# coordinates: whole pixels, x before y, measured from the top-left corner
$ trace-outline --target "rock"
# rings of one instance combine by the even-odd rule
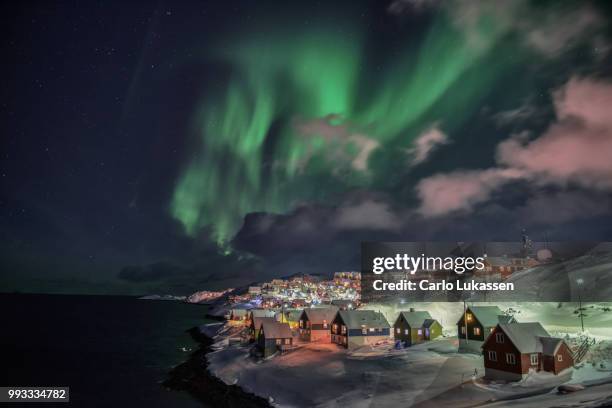
[[[562,394],[565,394],[583,390],[585,389],[585,386],[581,384],[563,384],[558,387],[558,392]]]

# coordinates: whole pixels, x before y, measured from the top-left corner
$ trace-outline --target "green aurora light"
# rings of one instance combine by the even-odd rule
[[[431,25],[417,49],[407,45],[405,53],[387,61],[382,69],[374,70],[363,41],[366,31],[353,25],[344,25],[330,29],[315,26],[297,33],[276,28],[270,32],[253,36],[252,31],[221,42],[220,47],[206,56],[207,60],[226,64],[232,68],[232,76],[222,93],[208,90],[194,118],[194,125],[200,140],[195,154],[177,182],[170,208],[172,215],[182,223],[187,234],[195,235],[201,227],[210,227],[219,245],[227,243],[239,228],[245,214],[256,211],[283,212],[300,200],[321,200],[356,187],[369,187],[385,168],[384,160],[371,160],[365,169],[354,169],[350,164],[363,150],[357,139],[328,138],[318,134],[303,135],[296,129],[295,118],[305,121],[323,119],[331,129],[345,129],[347,134],[359,134],[376,144],[371,156],[392,149],[408,147],[419,132],[439,120],[449,132],[478,107],[483,97],[502,73],[519,60],[507,58],[514,43],[502,24],[496,24],[492,16],[484,14],[468,31],[458,28],[449,15],[441,14]]]

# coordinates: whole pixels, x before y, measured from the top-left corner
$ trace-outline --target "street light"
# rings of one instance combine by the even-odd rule
[[[581,278],[577,278],[576,282],[578,286],[578,290],[579,310],[579,315],[581,322],[581,327],[583,333],[584,331],[583,312],[582,308],[581,297],[582,286],[584,282],[585,281]]]

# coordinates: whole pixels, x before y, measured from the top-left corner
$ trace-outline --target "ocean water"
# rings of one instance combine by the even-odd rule
[[[27,295],[0,295],[0,386],[70,386],[70,403],[60,406],[107,407],[139,406],[160,407],[195,407],[202,406],[186,393],[165,390],[160,384],[172,367],[187,359],[189,353],[182,351],[181,347],[194,348],[198,347],[185,330],[210,321],[205,318],[206,307],[170,301],[156,301],[138,300],[132,297],[105,296]]]

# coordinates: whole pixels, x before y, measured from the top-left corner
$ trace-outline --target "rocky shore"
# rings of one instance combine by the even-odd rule
[[[172,369],[163,384],[167,388],[174,390],[187,392],[199,401],[206,407],[224,407],[249,408],[272,407],[266,399],[244,391],[237,385],[227,385],[209,372],[206,354],[210,352],[213,340],[196,327],[187,331],[200,344],[198,349],[192,353],[188,360]]]

